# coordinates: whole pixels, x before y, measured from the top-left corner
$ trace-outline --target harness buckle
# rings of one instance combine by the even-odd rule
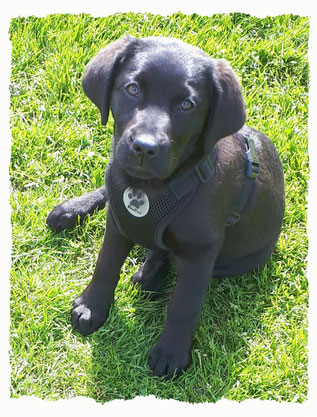
[[[234,225],[240,220],[241,216],[241,214],[237,212],[232,212],[228,218],[226,220],[226,226],[228,226],[230,227]]]
[[[202,184],[208,181],[210,177],[214,174],[215,170],[214,165],[210,157],[208,155],[208,157],[198,164],[195,167],[196,172]]]
[[[259,160],[257,152],[255,146],[254,142],[254,138],[251,136],[245,137],[245,138],[248,149],[246,152],[247,163],[246,168],[246,176],[253,179],[257,178],[259,175]]]

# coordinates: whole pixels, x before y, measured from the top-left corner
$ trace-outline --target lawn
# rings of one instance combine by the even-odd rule
[[[284,15],[262,19],[239,13],[204,16],[175,14],[165,17],[158,15],[127,13],[98,18],[87,15],[55,15],[11,19],[10,38],[12,43],[11,106],[12,149],[10,166],[12,222],[11,314],[10,336],[11,394],[13,398],[30,395],[45,399],[62,399],[82,395],[103,402],[149,395],[189,402],[214,402],[222,398],[238,401],[252,398],[293,402],[305,402],[308,388],[307,315],[308,305],[306,207],[307,183],[309,175],[307,133],[309,72],[308,55],[309,20],[304,17]],[[194,338],[191,367],[177,379],[167,382],[152,375],[147,364],[147,357],[162,330],[168,301],[175,284],[175,273],[171,271],[163,297],[152,301],[130,285],[130,277],[142,263],[146,251],[136,246],[123,267],[113,306],[106,324],[93,335],[83,338],[70,327],[71,302],[85,287],[90,279],[104,232],[106,211],[97,212],[70,232],[53,233],[45,224],[46,217],[54,205],[102,185],[110,151],[113,123],[111,117],[107,126],[101,126],[99,112],[81,91],[81,78],[85,66],[98,50],[125,33],[140,37],[151,35],[173,36],[198,46],[215,58],[226,58],[240,77],[247,106],[247,124],[268,134],[278,149],[285,171],[286,193],[286,210],[282,233],[275,251],[268,263],[254,272],[239,277],[212,280],[201,320]]]

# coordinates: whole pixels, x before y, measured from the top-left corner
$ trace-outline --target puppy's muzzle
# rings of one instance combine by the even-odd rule
[[[138,133],[132,134],[131,132],[125,137],[123,137],[119,143],[117,155],[117,160],[120,164],[130,175],[144,179],[157,178],[164,178],[171,174],[170,173],[172,168],[172,160],[171,151],[168,138],[163,135],[159,135],[155,136],[149,133]]]

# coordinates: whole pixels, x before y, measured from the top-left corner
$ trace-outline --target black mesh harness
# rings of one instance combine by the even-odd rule
[[[173,179],[162,189],[158,192],[154,189],[146,193],[139,189],[127,187],[117,179],[113,172],[112,164],[107,165],[106,182],[111,210],[119,230],[134,242],[153,250],[169,250],[163,241],[163,233],[168,225],[184,208],[192,199],[200,186],[208,181],[214,173],[214,164],[217,157],[217,151],[215,148],[210,156],[205,157],[196,165],[180,176]],[[246,182],[240,200],[226,221],[226,226],[233,226],[240,218],[249,196],[255,179],[259,174],[259,162],[252,135],[246,135],[244,138],[246,146]]]

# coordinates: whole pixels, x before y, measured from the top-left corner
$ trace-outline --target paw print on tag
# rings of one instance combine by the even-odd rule
[[[136,189],[132,189],[132,191],[128,193],[128,197],[130,200],[130,205],[131,207],[135,207],[137,209],[144,204],[144,200],[142,198],[142,192]]]
[[[149,200],[145,192],[139,189],[128,187],[124,192],[123,197],[123,201],[125,206],[129,213],[136,217],[141,217],[145,216],[148,212],[149,208]]]

